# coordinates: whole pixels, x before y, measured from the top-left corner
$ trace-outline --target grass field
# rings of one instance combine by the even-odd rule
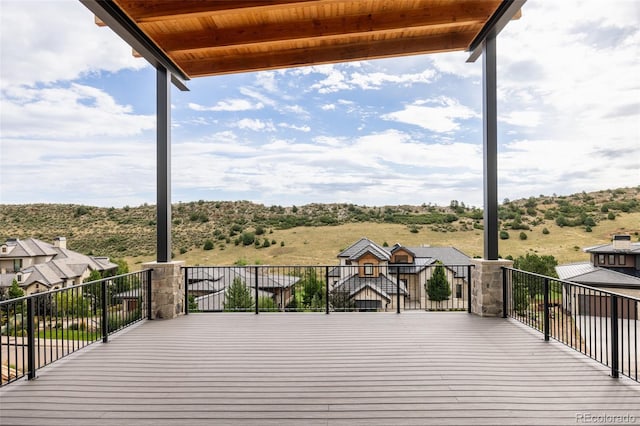
[[[381,223],[354,223],[337,226],[313,227],[301,227],[284,230],[276,230],[265,236],[276,241],[271,247],[257,249],[252,246],[237,246],[230,244],[223,250],[218,248],[211,250],[193,249],[184,254],[176,256],[175,260],[184,260],[188,266],[201,265],[230,265],[240,260],[250,264],[301,265],[331,265],[337,262],[336,255],[343,249],[364,236],[381,245],[385,242],[390,246],[398,242],[406,246],[418,246],[424,244],[434,246],[454,246],[472,257],[483,255],[483,230],[447,232],[438,232],[423,228],[417,233],[410,232],[408,227],[404,225]],[[581,248],[610,242],[611,236],[616,233],[631,233],[633,241],[637,241],[640,230],[640,213],[630,213],[611,220],[602,221],[590,232],[586,232],[583,227],[560,227],[550,222],[524,232],[528,235],[526,240],[519,240],[519,231],[510,231],[510,239],[499,241],[499,252],[502,257],[509,255],[516,257],[530,252],[542,255],[552,255],[562,263],[588,260],[588,255],[583,252]],[[140,269],[142,262],[155,260],[153,256],[125,258],[132,270]],[[551,232],[546,235],[541,232],[544,226]],[[284,246],[279,245],[281,241],[285,242]]]

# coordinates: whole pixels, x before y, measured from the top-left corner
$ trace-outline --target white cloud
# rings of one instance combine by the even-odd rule
[[[278,124],[279,127],[291,129],[300,131],[305,132],[309,132],[311,131],[311,127],[307,125],[299,126],[287,123],[282,122]]]
[[[0,81],[3,88],[21,84],[32,85],[37,82],[48,83],[75,79],[82,75],[104,71],[114,72],[124,69],[138,69],[149,66],[145,60],[133,57],[131,48],[109,29],[96,26],[91,12],[78,1],[32,1],[28,2],[3,0],[1,5],[0,22]]]
[[[263,108],[264,104],[260,102],[254,104],[245,99],[230,99],[219,101],[216,105],[209,107],[204,106],[194,103],[189,103],[188,106],[191,109],[197,111],[239,111],[258,110]]]
[[[321,106],[321,109],[325,111],[335,110],[336,108],[335,104],[325,104]]]
[[[471,109],[461,104],[456,100],[448,97],[438,97],[440,98],[431,99],[424,101],[415,101],[413,104],[405,106],[403,110],[382,115],[381,119],[396,121],[408,124],[416,125],[434,132],[443,133],[450,132],[460,129],[460,120],[477,117],[480,115]],[[436,105],[434,106],[425,106],[427,105]]]
[[[2,114],[0,114],[0,125],[3,137],[29,138],[34,137],[84,138],[90,136],[125,136],[134,135],[155,128],[155,116],[135,114],[130,106],[118,104],[110,95],[99,89],[79,84],[72,84],[68,87],[35,89],[19,86],[5,90],[0,103]]]
[[[272,132],[276,130],[275,126],[273,124],[270,120],[264,121],[265,120],[244,118],[232,124],[232,126],[242,129],[246,129],[254,131],[265,131]]]
[[[351,74],[350,80],[349,82],[355,86],[364,90],[369,89],[380,89],[384,84],[389,83],[399,84],[407,87],[419,83],[425,84],[432,82],[435,75],[435,70],[427,69],[420,73],[412,74],[401,74],[397,75],[380,72],[356,73]]]
[[[275,107],[277,104],[277,102],[271,98],[261,93],[254,89],[247,87],[240,87],[240,93],[256,100],[260,103],[268,106]]]

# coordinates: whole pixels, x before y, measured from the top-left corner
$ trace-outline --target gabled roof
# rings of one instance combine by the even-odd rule
[[[382,260],[390,260],[390,252],[364,236],[362,238],[338,254],[338,258],[346,258],[356,260],[366,253],[369,252],[375,256]]]
[[[8,247],[14,247],[9,253],[0,253],[0,258],[18,258],[42,256],[55,256],[57,252],[52,245],[33,238],[29,238],[24,240],[16,239],[7,240],[5,243]]]
[[[420,247],[409,247],[410,250],[414,252],[416,257],[421,258],[430,258],[435,259],[441,262],[445,265],[458,265],[462,266],[471,264],[471,258],[461,251],[454,247],[440,247],[422,246]]]
[[[640,278],[608,269],[594,266],[586,263],[577,263],[557,266],[556,271],[560,279],[596,287],[629,288],[640,289]]]
[[[368,287],[375,288],[379,291],[388,294],[397,294],[397,283],[383,274],[376,277],[362,277],[357,274],[355,274],[347,278],[336,283],[333,289],[351,294],[356,290]],[[407,294],[406,290],[401,284],[400,289],[400,294]]]

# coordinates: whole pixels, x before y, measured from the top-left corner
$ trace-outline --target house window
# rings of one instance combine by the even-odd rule
[[[7,248],[6,246],[2,246],[1,251],[3,253],[7,253]]]
[[[608,257],[608,261],[609,265],[615,265],[615,255],[613,254],[609,254]]]
[[[13,264],[13,272],[17,272],[21,270],[22,268],[22,259],[14,259]]]
[[[463,297],[462,290],[462,285],[460,284],[456,284],[456,298],[461,299]]]
[[[364,274],[367,275],[373,275],[373,264],[371,263],[367,263],[365,264],[364,265]]]
[[[408,255],[396,255],[395,259],[396,263],[409,263]]]
[[[23,279],[22,273],[21,275],[20,273],[16,275],[16,281],[18,282],[22,282],[22,277]]]
[[[626,258],[624,254],[620,254],[618,258],[619,265],[625,265],[626,263]]]
[[[599,256],[598,254],[598,263],[601,264],[605,264],[605,256],[604,254],[600,254]]]

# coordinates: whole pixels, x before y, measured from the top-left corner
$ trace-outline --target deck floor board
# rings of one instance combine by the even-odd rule
[[[99,343],[38,371],[37,380],[17,382],[0,389],[0,424],[5,425],[211,425],[396,425],[453,424],[496,425],[576,425],[580,415],[628,416],[640,424],[640,385],[624,378],[612,379],[604,367],[556,342],[544,342],[541,336],[512,321],[496,318],[482,318],[462,313],[421,313],[393,314],[196,314],[165,321],[147,321],[112,338],[108,344]]]

